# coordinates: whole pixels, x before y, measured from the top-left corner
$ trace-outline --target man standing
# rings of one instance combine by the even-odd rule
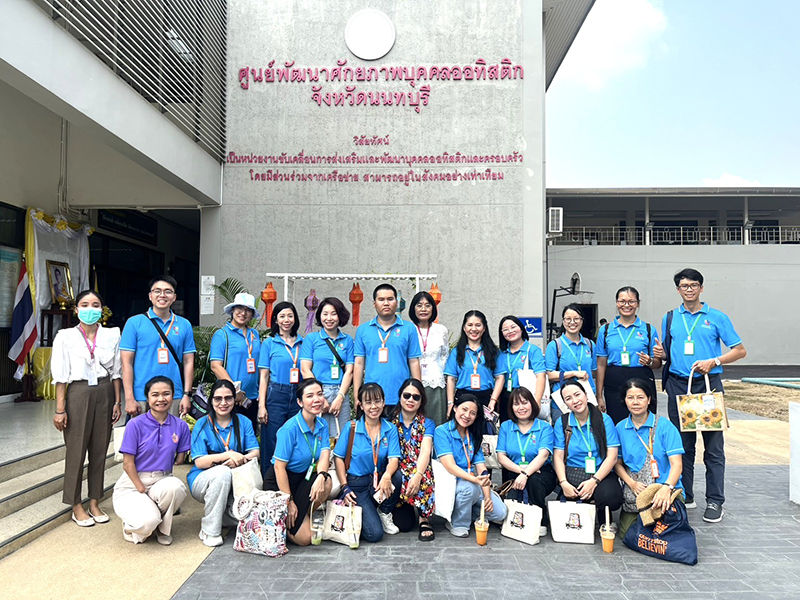
[[[396,288],[387,283],[378,285],[372,293],[377,316],[359,327],[355,336],[354,399],[357,405],[359,391],[362,384],[375,382],[379,384],[384,391],[387,411],[398,403],[401,383],[410,376],[421,380],[421,372],[419,360],[421,353],[415,327],[396,315],[398,305]]]
[[[746,356],[746,351],[728,316],[700,301],[704,280],[702,274],[694,269],[686,268],[674,275],[674,282],[683,302],[677,309],[667,312],[662,321],[663,344],[657,341],[653,356],[667,361],[664,365],[665,390],[668,396],[668,412],[670,420],[680,429],[680,421],[676,396],[686,394],[691,370],[695,371],[691,386],[692,393],[705,392],[704,374],[708,374],[712,390],[723,392],[721,379],[722,365],[732,363]],[[706,508],[703,518],[706,522],[716,523],[723,519],[725,461],[723,432],[704,432],[704,462],[706,469]],[[685,452],[682,477],[688,509],[696,507],[693,491],[695,452],[697,434],[693,432],[681,432]],[[730,350],[721,354],[721,342]]]
[[[194,370],[195,344],[191,325],[188,320],[173,313],[171,307],[177,298],[176,292],[177,284],[175,279],[166,275],[152,279],[149,285],[149,296],[152,306],[146,314],[136,315],[128,319],[123,330],[120,342],[122,373],[126,412],[132,416],[146,410],[145,383],[158,374],[168,377],[174,382],[176,400],[180,397],[179,410],[180,415],[187,414],[190,407]],[[178,403],[173,401],[172,412],[178,412]]]

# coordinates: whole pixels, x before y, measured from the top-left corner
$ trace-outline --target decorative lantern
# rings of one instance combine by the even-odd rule
[[[270,327],[271,323],[273,303],[277,300],[277,293],[273,286],[272,282],[268,282],[261,294],[261,299],[265,305],[265,309],[262,315],[261,322],[265,323],[266,327]]]
[[[358,283],[354,283],[349,295],[349,299],[352,304],[352,323],[355,328],[360,324],[360,305],[364,299],[364,295]]]
[[[398,304],[397,317],[401,317],[402,314],[406,307],[406,300],[403,296],[401,291],[398,289]]]
[[[437,308],[437,317],[436,321],[438,324],[438,305],[441,303],[442,295],[437,284],[434,281],[429,292],[436,304]]]
[[[305,298],[304,305],[308,311],[305,332],[306,335],[312,331],[315,313],[319,305],[319,300],[316,295],[315,289],[311,288],[309,295]]]

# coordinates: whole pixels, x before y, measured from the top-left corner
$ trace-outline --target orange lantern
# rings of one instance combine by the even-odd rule
[[[358,283],[354,283],[352,290],[350,291],[349,298],[352,304],[352,323],[355,328],[360,324],[360,305],[364,299],[364,295]]]
[[[429,292],[435,302],[437,306],[437,317],[436,321],[438,324],[438,305],[441,303],[442,295],[439,289],[438,284],[434,282],[431,287]]]
[[[261,322],[265,322],[266,327],[270,327],[271,323],[272,311],[273,304],[277,299],[277,293],[273,286],[272,282],[268,282],[261,294],[261,298],[265,305],[265,309],[263,312]]]

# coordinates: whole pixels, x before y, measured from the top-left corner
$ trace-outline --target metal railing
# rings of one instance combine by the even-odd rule
[[[227,19],[227,0],[30,0],[43,9],[56,22],[93,53],[139,94],[158,109],[209,154],[222,161],[225,149],[226,96],[225,80]]]
[[[656,226],[649,229],[650,245],[743,245],[745,229],[741,227],[713,227],[709,226],[667,227]],[[645,227],[565,227],[562,236],[551,239],[555,245],[644,245],[647,233]],[[771,226],[767,227],[753,227],[750,231],[750,244],[800,244],[800,226]]]

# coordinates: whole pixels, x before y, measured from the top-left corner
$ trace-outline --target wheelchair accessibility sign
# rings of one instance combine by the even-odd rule
[[[524,326],[525,329],[528,334],[529,338],[543,338],[543,317],[519,317]]]

